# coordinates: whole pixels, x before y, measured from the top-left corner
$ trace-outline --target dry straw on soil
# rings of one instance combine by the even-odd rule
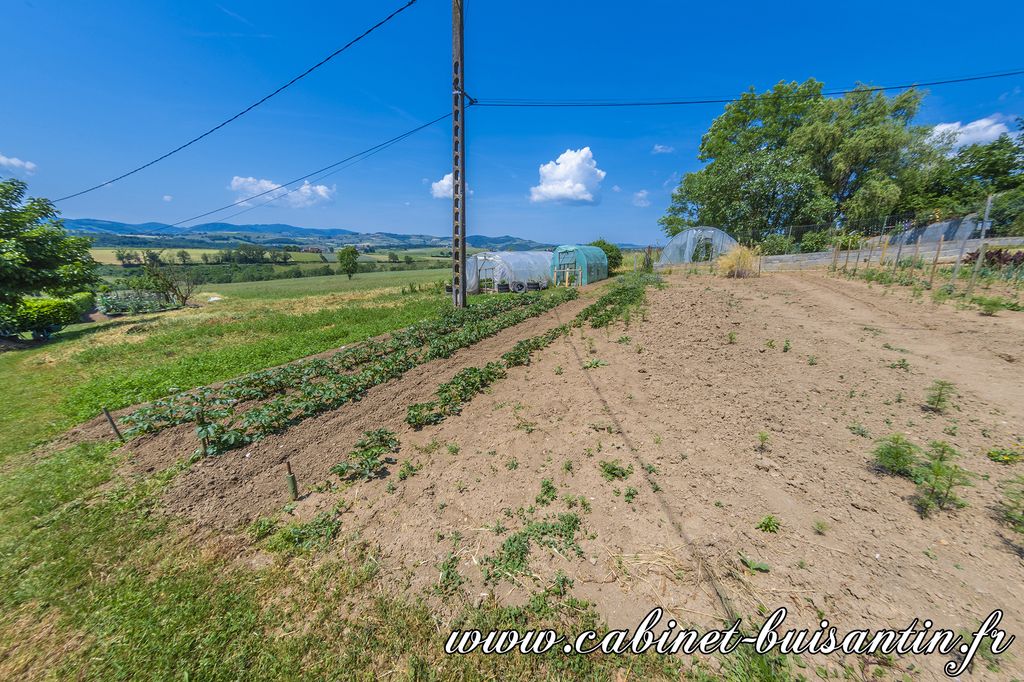
[[[718,266],[722,274],[728,277],[741,278],[756,276],[755,257],[753,250],[740,245],[736,245],[718,259]]]

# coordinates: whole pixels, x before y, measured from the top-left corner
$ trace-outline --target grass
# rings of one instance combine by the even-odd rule
[[[440,293],[401,296],[366,290],[353,300],[328,302],[314,298],[292,304],[293,312],[268,306],[272,299],[226,301],[164,315],[146,315],[69,328],[44,345],[0,354],[0,378],[10,399],[0,403],[0,460],[49,439],[73,425],[99,415],[102,405],[112,410],[161,397],[173,388],[186,389],[288,362],[405,326],[439,310],[448,300]],[[271,288],[281,285],[304,284],[313,279],[334,280],[338,277],[256,283]],[[376,279],[378,285],[390,280]]]

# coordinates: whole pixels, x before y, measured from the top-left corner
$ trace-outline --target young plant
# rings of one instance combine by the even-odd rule
[[[761,452],[767,451],[769,445],[770,439],[769,434],[765,431],[761,431],[757,434],[758,440],[757,450]]]
[[[989,450],[986,455],[989,459],[995,462],[1008,465],[1017,463],[1024,460],[1024,446],[1017,445],[1015,448],[994,448]]]
[[[728,344],[732,345],[737,343],[737,333],[734,331],[730,331],[727,336],[727,340]]]
[[[635,498],[638,493],[637,489],[633,487],[626,487],[624,494],[624,500],[631,505]]]
[[[761,519],[761,521],[757,524],[756,529],[767,533],[777,533],[781,527],[781,523],[779,519],[773,515],[767,515]]]
[[[950,405],[951,399],[954,394],[954,385],[950,382],[942,380],[935,380],[931,386],[927,390],[925,404],[926,409],[939,413],[943,413]]]
[[[545,479],[541,480],[541,487],[540,492],[536,498],[536,503],[540,506],[546,506],[557,499],[557,489],[551,479]]]
[[[1016,533],[1024,535],[1024,475],[1019,475],[1003,484],[1004,497],[999,506],[1000,513],[1004,522]]]
[[[399,442],[394,433],[386,429],[377,430],[364,432],[363,437],[355,443],[355,447],[348,455],[348,459],[332,467],[330,471],[343,479],[354,475],[366,480],[370,480],[378,475],[385,462],[384,455],[399,451]]]
[[[610,481],[615,480],[623,480],[627,478],[633,473],[633,469],[632,464],[624,468],[619,460],[612,461],[603,461],[599,462],[602,477],[606,480]]]
[[[901,434],[893,434],[879,441],[874,451],[875,464],[880,469],[893,475],[911,477],[918,462],[919,447],[909,441]]]
[[[960,455],[952,446],[943,441],[933,441],[926,456],[926,462],[916,468],[914,474],[918,484],[917,506],[924,516],[934,509],[959,508],[967,505],[956,493],[957,489],[971,485],[972,474],[953,462]]]
[[[785,339],[784,341],[783,348],[782,347],[783,352],[789,352],[791,349],[791,343],[789,339]]]
[[[583,366],[584,369],[593,369],[608,365],[608,362],[595,358],[593,358],[584,363]]]
[[[826,522],[822,520],[815,520],[813,524],[812,523],[812,528],[815,534],[824,536],[830,528],[830,525]]]

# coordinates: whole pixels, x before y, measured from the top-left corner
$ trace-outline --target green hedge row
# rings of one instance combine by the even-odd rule
[[[94,296],[86,291],[64,299],[46,298],[26,298],[15,308],[0,308],[0,336],[12,336],[27,332],[31,333],[34,339],[47,339],[63,327],[77,322],[94,307]]]

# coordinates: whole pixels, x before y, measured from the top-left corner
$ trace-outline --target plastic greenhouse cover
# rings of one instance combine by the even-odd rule
[[[698,255],[697,261],[701,262],[714,259],[736,245],[737,241],[723,231],[715,227],[699,226],[686,229],[674,236],[664,248],[658,262],[658,266],[680,263],[687,263],[694,262],[695,250]]]
[[[551,283],[552,251],[503,251],[478,253],[467,259],[467,292],[472,293],[479,293],[481,279],[492,279],[494,283],[533,282],[546,286]]]

